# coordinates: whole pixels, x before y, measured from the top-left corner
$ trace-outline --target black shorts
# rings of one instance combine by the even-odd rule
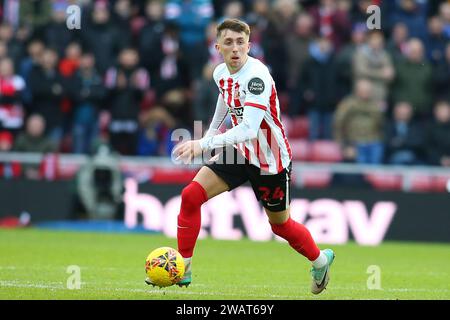
[[[229,191],[249,181],[252,187],[256,197],[262,204],[265,209],[276,212],[286,210],[289,206],[291,199],[290,191],[291,173],[291,169],[292,163],[278,174],[270,174],[266,172],[262,172],[260,168],[251,164],[233,147],[223,148],[223,151],[214,162],[206,165],[209,168],[221,178],[229,187]]]

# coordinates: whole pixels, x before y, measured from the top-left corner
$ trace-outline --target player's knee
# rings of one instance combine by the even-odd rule
[[[206,196],[206,192],[200,184],[196,182],[191,182],[190,184],[185,187],[182,191],[181,195],[182,203],[182,207],[188,210],[194,210],[200,207],[207,200]]]

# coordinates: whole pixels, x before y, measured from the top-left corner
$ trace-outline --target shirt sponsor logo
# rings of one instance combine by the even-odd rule
[[[248,84],[248,91],[253,94],[258,95],[259,95],[264,91],[265,87],[263,80],[259,78],[255,77],[250,80]]]

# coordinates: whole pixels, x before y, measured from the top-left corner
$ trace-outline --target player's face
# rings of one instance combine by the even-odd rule
[[[220,36],[217,41],[216,48],[223,57],[224,61],[231,72],[234,73],[238,71],[244,64],[247,60],[247,56],[250,49],[250,45],[248,37],[244,32],[239,33],[228,29],[222,31]]]

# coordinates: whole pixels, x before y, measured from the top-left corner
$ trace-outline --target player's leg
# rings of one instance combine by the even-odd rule
[[[208,166],[203,166],[199,171],[191,182],[182,190],[181,197],[182,198],[180,212],[178,216],[177,234],[178,250],[184,259],[185,269],[184,277],[177,284],[181,287],[190,285],[192,278],[192,257],[197,238],[201,227],[201,207],[206,201],[223,192],[229,190],[229,185],[212,170]],[[145,282],[150,285],[154,284],[147,278]]]
[[[239,164],[237,160],[239,156],[234,148],[223,150],[215,162],[201,168],[194,179],[187,187],[183,189],[181,208],[178,218],[178,227],[177,231],[178,245],[178,249],[184,260],[186,269],[184,278],[177,284],[181,286],[186,286],[191,283],[192,271],[192,257],[195,245],[201,226],[201,213],[200,208],[203,203],[221,193],[231,190],[247,181],[246,173],[243,164]],[[227,163],[227,154],[232,155],[236,162]]]
[[[265,211],[269,219],[272,231],[277,235],[288,241],[289,245],[295,250],[304,256],[314,264],[321,266],[323,266],[326,262],[325,256],[321,252],[311,235],[308,229],[304,225],[297,222],[290,217],[290,210],[289,208],[279,211],[272,211],[265,207]]]
[[[330,249],[320,250],[316,244],[309,231],[305,226],[291,219],[290,214],[290,209],[288,208],[285,210],[277,212],[272,211],[265,208],[265,211],[269,219],[269,222],[274,233],[288,241],[289,245],[295,250],[310,260],[312,264],[311,274],[312,278],[311,289],[312,293],[317,294],[323,291],[326,287],[329,281],[329,269],[334,260],[334,252]]]
[[[181,205],[180,212],[178,216],[178,227],[177,231],[178,249],[181,255],[185,258],[189,258],[192,256],[194,248],[201,226],[201,207],[203,203],[215,196],[229,189],[229,185],[222,180],[216,173],[207,166],[203,166],[199,171],[190,184],[189,184],[182,190],[181,197]]]
[[[250,178],[254,190],[257,197],[262,203],[269,220],[272,230],[275,234],[287,240],[291,247],[311,261],[313,267],[311,271],[313,277],[312,292],[316,294],[321,292],[327,285],[329,277],[329,267],[334,259],[334,253],[328,249],[321,251],[318,247],[307,228],[303,225],[293,220],[290,216],[290,183],[291,167],[289,166],[278,174],[272,175],[257,173],[253,170]]]
[[[320,255],[320,250],[317,246],[308,230],[303,225],[298,223],[290,218],[290,211],[289,207],[290,201],[290,190],[291,168],[290,166],[276,174],[261,173],[260,170],[253,167],[249,167],[252,173],[250,179],[253,188],[257,197],[261,202],[269,219],[272,230],[275,234],[287,240],[293,248],[311,261],[316,260]]]
[[[185,187],[181,194],[182,201],[181,202],[180,214],[178,216],[177,236],[178,246],[178,250],[184,259],[185,267],[185,275],[177,285],[186,287],[191,283],[192,277],[192,257],[194,249],[201,227],[201,207],[203,203],[229,189],[228,184],[211,169],[204,165],[199,171],[190,184]]]

